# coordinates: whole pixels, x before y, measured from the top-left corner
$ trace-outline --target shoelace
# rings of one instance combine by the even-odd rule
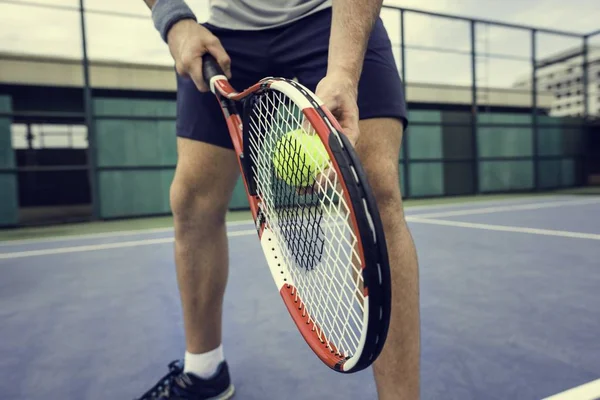
[[[183,368],[180,361],[178,360],[171,362],[168,366],[169,372],[158,381],[159,382],[137,400],[154,400],[164,398],[168,398],[174,381],[179,385],[184,388],[191,383],[188,377],[183,372]]]

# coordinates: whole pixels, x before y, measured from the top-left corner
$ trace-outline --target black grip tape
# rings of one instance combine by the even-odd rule
[[[207,85],[210,85],[210,81],[212,77],[219,75],[225,75],[224,71],[221,68],[216,60],[212,55],[207,53],[203,57],[202,69],[203,71],[203,77]]]

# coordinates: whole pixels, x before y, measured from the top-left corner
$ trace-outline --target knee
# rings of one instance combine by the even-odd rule
[[[386,211],[402,212],[402,197],[400,189],[399,174],[394,172],[397,166],[390,166],[389,168],[384,165],[380,165],[374,173],[370,174],[370,182],[374,196],[378,205],[378,207],[382,212]]]
[[[176,229],[186,229],[186,227],[192,227],[197,230],[200,226],[208,229],[212,229],[225,223],[225,216],[228,206],[228,198],[223,194],[219,193],[218,189],[211,186],[209,182],[203,183],[193,182],[195,183],[187,182],[175,178],[171,185],[170,192],[170,203],[176,227]]]

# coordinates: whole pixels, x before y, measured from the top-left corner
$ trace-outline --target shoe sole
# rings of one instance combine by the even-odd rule
[[[215,397],[212,397],[205,400],[227,400],[231,399],[234,395],[235,393],[235,389],[233,384],[230,384],[230,385],[226,391]]]

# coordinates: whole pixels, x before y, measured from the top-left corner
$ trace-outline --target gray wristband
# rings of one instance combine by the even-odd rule
[[[184,0],[158,0],[154,5],[152,9],[152,17],[155,27],[160,34],[163,41],[167,42],[167,35],[171,27],[177,22],[183,19],[192,19],[197,22],[197,19],[193,12],[187,5]]]

